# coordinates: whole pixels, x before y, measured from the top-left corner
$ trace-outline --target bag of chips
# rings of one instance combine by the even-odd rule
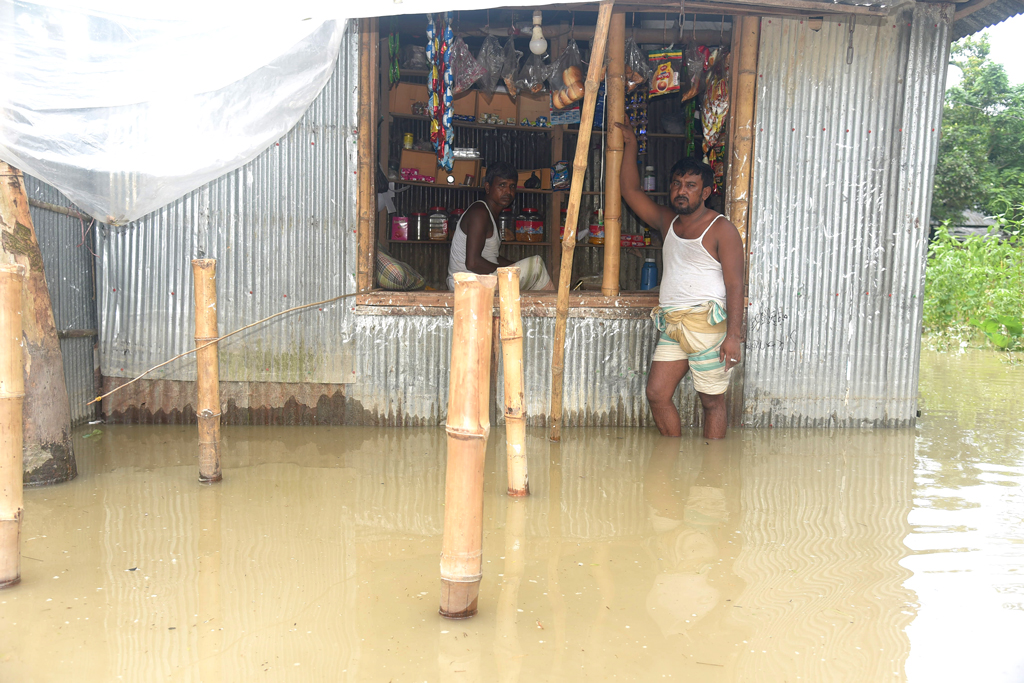
[[[497,38],[488,35],[484,40],[477,57],[478,64],[483,68],[484,72],[480,79],[480,86],[483,91],[490,95],[494,93],[500,79],[503,65],[504,55]]]
[[[651,69],[646,58],[634,39],[632,37],[626,42],[625,53],[625,63],[624,72],[626,80],[626,91],[630,93],[634,92],[638,87],[649,80],[651,76]]]
[[[564,109],[583,98],[585,89],[584,64],[578,46],[571,38],[564,51],[552,65],[549,80],[552,96],[552,104],[554,108],[559,110]]]
[[[500,75],[511,97],[514,98],[518,95],[518,89],[515,82],[519,68],[519,63],[522,53],[516,50],[514,44],[514,39],[510,36],[505,44],[503,51],[502,66]]]
[[[650,90],[650,98],[669,94],[680,90],[680,74],[682,67],[683,55],[682,50],[664,50],[650,53],[648,60],[652,72]]]
[[[460,38],[456,38],[453,42],[450,61],[450,67],[452,71],[453,85],[453,94],[458,94],[467,90],[485,74],[485,70],[472,55],[467,44]]]

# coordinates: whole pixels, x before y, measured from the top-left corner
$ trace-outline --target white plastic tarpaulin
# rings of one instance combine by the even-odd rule
[[[496,2],[404,0],[382,3],[331,2],[241,3],[189,0],[170,2],[115,0],[33,2],[0,0],[0,158],[57,187],[83,210],[105,222],[121,225],[151,212],[254,158],[294,125],[325,84],[333,70],[346,20],[365,14],[386,15],[479,9],[502,5]],[[520,7],[541,4],[535,0],[525,0]]]

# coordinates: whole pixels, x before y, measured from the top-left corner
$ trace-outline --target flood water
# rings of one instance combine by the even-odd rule
[[[67,485],[27,491],[21,585],[0,592],[0,681],[653,681],[1024,681],[1024,368],[994,353],[970,350],[967,354],[923,354],[920,421],[916,430],[831,431],[733,430],[724,442],[707,443],[695,432],[673,441],[646,429],[565,430],[561,445],[548,444],[541,430],[529,432],[531,498],[513,501],[505,496],[504,440],[500,427],[491,434],[487,463],[483,579],[477,617],[448,622],[437,615],[445,458],[444,429],[300,428],[224,428],[222,484],[197,484],[195,427],[91,426],[75,433],[80,477]]]

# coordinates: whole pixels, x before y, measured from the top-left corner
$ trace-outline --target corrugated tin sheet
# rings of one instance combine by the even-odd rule
[[[353,179],[356,167],[358,56],[358,33],[350,21],[333,76],[295,128],[249,164],[210,183],[145,218],[121,228],[103,226],[98,236],[101,361],[104,377],[131,377],[195,345],[191,258],[217,258],[219,330],[224,333],[294,306],[326,299],[355,290],[356,202]],[[353,319],[349,302],[344,301],[290,315],[220,344],[220,377],[226,381],[342,383],[353,380]],[[154,379],[195,380],[195,363],[190,357],[153,374]]]
[[[752,206],[745,421],[750,426],[904,426],[915,420],[921,311],[927,228],[950,35],[949,22],[938,5],[918,5],[887,20],[858,20],[853,31],[853,61],[846,63],[850,26],[846,17],[827,17],[819,32],[797,19],[766,18],[762,22]]]
[[[87,221],[34,205],[31,213],[44,263],[44,268],[58,333],[73,330],[97,330],[94,277],[94,262],[92,251],[95,237]],[[94,346],[96,341],[94,337],[60,338],[64,372],[70,405],[72,426],[95,419],[96,407],[85,405],[96,396]],[[25,176],[26,190],[31,201],[77,210],[57,189],[30,176]]]
[[[1024,0],[999,0],[954,22],[952,30],[952,37],[955,41],[983,30],[991,26],[1002,22],[1007,19],[1024,13]]]

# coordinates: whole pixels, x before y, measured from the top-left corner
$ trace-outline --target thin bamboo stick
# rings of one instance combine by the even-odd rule
[[[220,418],[218,344],[210,344],[196,353],[197,366],[198,404],[197,412],[199,437],[199,481],[205,483],[221,481],[220,447]],[[195,286],[195,314],[196,332],[195,341],[198,346],[217,338],[216,259],[194,259],[192,263]]]
[[[497,281],[496,276],[461,273],[455,275],[454,316],[448,411],[446,425],[448,454],[446,474],[444,527],[440,565],[441,581],[440,615],[451,618],[468,618],[476,613],[482,569],[483,493],[484,463],[489,421],[480,405],[483,395],[480,386],[488,383],[494,287]],[[487,356],[486,365],[480,356]]]
[[[608,37],[608,64],[606,86],[607,107],[606,112],[606,159],[604,185],[604,231],[605,235],[602,292],[606,296],[613,297],[619,295],[620,271],[620,243],[622,210],[620,180],[620,174],[623,161],[623,136],[615,124],[625,122],[625,80],[624,76],[625,44],[625,12],[614,12],[611,18]]]
[[[736,226],[745,245],[748,241],[749,223],[749,204],[753,147],[754,142],[753,123],[757,77],[757,58],[760,29],[760,18],[744,16],[741,20],[741,24],[737,42],[739,52],[738,59],[734,61],[735,69],[733,78],[736,79],[735,100],[731,115],[735,118],[734,138],[731,142],[732,151],[730,169],[731,200],[728,219]]]
[[[22,298],[26,268],[21,265],[0,265],[0,589],[20,582],[20,535],[23,516],[23,412],[24,388]]]
[[[520,271],[518,267],[502,267],[497,270],[500,305],[500,333],[502,344],[504,368],[505,427],[506,437],[508,487],[506,492],[511,496],[529,496],[527,457],[525,447],[524,375],[523,366],[523,334],[520,301]]]
[[[593,124],[597,92],[604,67],[604,59],[610,21],[614,0],[601,0],[585,88],[585,95],[575,153],[562,249],[556,310],[555,333],[553,343],[551,395],[551,440],[556,441],[560,440],[562,408],[565,341],[574,248],[576,241],[576,229]]]

